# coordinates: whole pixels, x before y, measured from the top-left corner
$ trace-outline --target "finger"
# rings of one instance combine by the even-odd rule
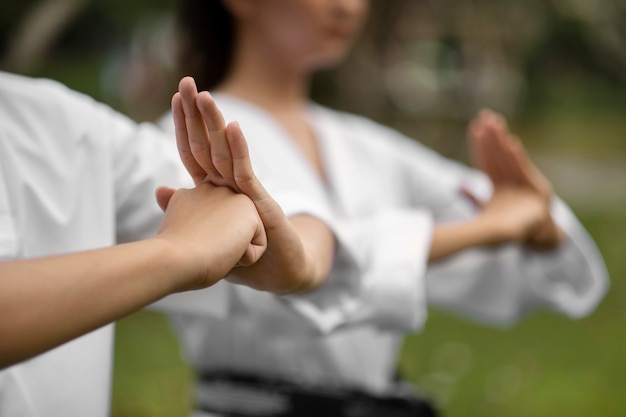
[[[236,191],[238,191],[233,176],[233,166],[232,159],[226,137],[226,125],[223,116],[211,95],[206,91],[198,94],[196,102],[208,131],[210,139],[210,149],[212,162],[214,166],[224,180],[224,185],[228,185]]]
[[[479,117],[482,122],[485,132],[486,139],[484,145],[484,149],[487,168],[491,174],[494,184],[513,183],[520,183],[522,179],[513,150],[513,145],[510,139],[510,133],[506,120],[501,114],[489,109],[483,109],[480,113]]]
[[[534,168],[527,154],[523,145],[517,136],[512,133],[504,117],[500,116],[501,122],[501,133],[502,141],[506,143],[508,158],[511,167],[514,172],[515,180],[520,184],[524,184],[533,187],[533,176]]]
[[[530,173],[532,164],[524,146],[517,136],[513,135],[510,135],[510,140],[512,144],[512,148],[520,165],[520,166],[525,173]]]
[[[156,189],[155,194],[157,202],[160,208],[165,212],[171,199],[175,192],[175,190],[169,187],[161,186]]]
[[[510,140],[510,137],[507,137],[506,142],[506,156],[509,167],[511,174],[512,179],[518,184],[523,184],[528,182],[527,174],[523,159],[521,153],[518,151],[520,150],[516,143]]]
[[[527,153],[525,148],[521,141],[516,136],[512,136],[511,139],[513,144],[512,147],[515,154],[519,169],[522,174],[523,181],[542,195],[546,200],[550,200],[553,194],[553,189],[550,182],[531,160]]]
[[[267,238],[263,224],[260,222],[258,223],[256,232],[242,257],[240,259],[237,265],[243,267],[252,265],[260,259],[264,253],[267,247]]]
[[[500,161],[500,166],[510,182],[517,184],[522,184],[524,181],[524,175],[521,169],[519,158],[515,151],[515,144],[511,139],[511,135],[508,129],[508,126],[505,120],[501,115],[494,113],[492,117],[491,128],[501,150]]]
[[[477,197],[470,189],[463,185],[459,189],[459,194],[460,194],[465,198],[474,206],[479,209],[481,209],[485,204],[482,200]]]
[[[494,181],[494,185],[512,181],[506,148],[500,139],[497,125],[492,113],[486,119],[486,130],[484,148],[486,163]]]
[[[241,192],[245,194],[253,201],[262,220],[265,225],[266,229],[271,228],[283,214],[280,207],[268,193],[256,177],[253,171],[245,138],[237,122],[229,123],[226,129],[226,134],[233,162],[233,171],[234,179]]]
[[[479,169],[486,173],[495,185],[502,181],[502,176],[496,160],[498,157],[498,150],[493,143],[494,138],[490,130],[489,121],[489,113],[482,111],[471,127],[472,141],[472,146],[470,150],[473,159]]]
[[[183,109],[182,98],[178,92],[173,95],[171,106],[175,129],[175,133],[178,151],[182,162],[186,169],[188,171],[196,185],[204,180],[206,176],[206,172],[198,163],[192,153],[190,146],[188,133],[185,120],[185,114]]]
[[[472,162],[475,167],[484,171],[485,166],[485,162],[483,157],[482,146],[482,142],[484,134],[484,127],[478,119],[475,119],[470,125],[468,129],[468,140],[470,156]]]
[[[202,116],[197,106],[196,101],[198,94],[195,82],[192,77],[185,77],[180,81],[179,90],[182,100],[183,110],[185,117],[185,122],[188,135],[189,147],[196,161],[204,170],[209,181],[218,180],[222,177],[213,164],[211,157],[211,146],[209,133]]]

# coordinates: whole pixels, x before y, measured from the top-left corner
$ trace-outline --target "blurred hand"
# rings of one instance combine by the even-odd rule
[[[513,222],[509,227],[516,229],[513,240],[521,242],[536,250],[554,249],[564,240],[564,233],[554,222],[550,212],[550,208],[553,192],[551,184],[530,160],[521,142],[511,134],[503,117],[489,110],[483,110],[471,124],[469,128],[470,151],[475,165],[486,173],[492,181],[494,190],[491,200],[484,204],[466,190],[461,190],[469,199],[482,208],[482,215],[493,215],[494,210],[488,206],[505,207],[502,203],[494,204],[493,200],[509,200],[518,199],[525,202],[519,207],[526,207],[527,212],[523,213],[524,210],[511,210],[506,217]],[[531,198],[536,202],[530,203]]]

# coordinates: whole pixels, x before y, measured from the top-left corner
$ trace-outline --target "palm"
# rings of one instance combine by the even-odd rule
[[[490,111],[483,111],[475,121],[471,124],[469,132],[472,157],[477,167],[485,172],[492,181],[494,189],[494,197],[504,190],[517,189],[518,191],[541,201],[544,207],[544,214],[538,223],[532,228],[529,222],[525,241],[530,247],[537,248],[552,247],[560,241],[560,231],[549,214],[550,203],[553,195],[552,186],[546,178],[530,160],[521,142],[509,132],[508,127],[502,117]]]

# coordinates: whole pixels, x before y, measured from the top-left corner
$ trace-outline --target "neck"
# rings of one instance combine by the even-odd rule
[[[249,37],[241,36],[238,45],[229,73],[225,80],[217,86],[216,91],[244,99],[262,107],[271,112],[281,113],[301,109],[308,99],[311,74],[288,59],[266,48],[262,48]]]

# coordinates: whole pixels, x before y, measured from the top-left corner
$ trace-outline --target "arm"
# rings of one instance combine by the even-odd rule
[[[552,187],[548,181],[530,161],[520,141],[510,134],[503,118],[491,112],[483,111],[470,127],[470,143],[473,158],[477,166],[487,174],[493,186],[492,196],[483,202],[467,189],[462,192],[479,209],[477,215],[473,216],[456,203],[447,214],[448,218],[459,217],[470,223],[481,217],[504,184],[511,184],[516,191],[532,196],[540,208],[538,215],[521,234],[509,241],[514,244],[481,249],[477,247],[432,265],[429,269],[427,282],[430,301],[470,317],[500,323],[511,323],[527,311],[540,307],[554,309],[572,317],[584,316],[593,310],[606,291],[608,279],[602,258],[590,237],[565,204],[553,195]]]
[[[435,228],[429,261],[436,261],[466,249],[510,243],[521,243],[534,250],[548,250],[557,248],[564,241],[564,233],[555,223],[550,213],[550,206],[552,198],[552,186],[530,162],[520,142],[511,137],[502,118],[491,112],[483,111],[472,124],[469,131],[472,156],[476,166],[488,176],[492,183],[493,191],[489,199],[484,204],[467,189],[461,189],[462,193],[479,208],[477,215],[467,220],[450,224],[440,224]]]
[[[470,219],[457,222],[438,224],[434,229],[428,261],[435,262],[456,254],[468,249],[480,247],[494,247],[502,244],[520,242],[526,239],[530,232],[539,222],[544,210],[539,199],[529,193],[518,190],[509,188],[495,192],[489,202],[478,215]]]
[[[279,206],[268,194],[255,177],[248,159],[248,150],[242,132],[236,123],[225,124],[223,117],[209,93],[198,93],[193,78],[184,78],[179,85],[180,93],[174,96],[172,105],[177,141],[182,159],[196,184],[204,181],[226,185],[247,195],[254,203],[263,222],[268,240],[268,247],[263,257],[252,266],[237,268],[232,280],[259,289],[282,294],[308,292],[320,286],[325,280],[331,267],[334,251],[334,239],[330,230],[321,220],[308,216],[286,217]]]
[[[0,262],[0,303],[2,310],[0,317],[0,367],[7,366],[42,352],[120,318],[170,293],[210,286],[229,272],[233,265],[249,252],[251,241],[263,241],[263,230],[254,206],[247,197],[235,194],[227,188],[201,184],[196,189],[175,191],[162,188],[157,191],[158,204],[167,209],[158,235],[154,238],[104,249],[37,259]],[[256,255],[261,256],[263,244],[256,246]]]
[[[607,279],[602,260],[588,235],[562,202],[553,197],[550,205],[524,183],[512,182],[506,171],[493,172],[496,187],[487,175],[445,158],[391,131],[367,124],[355,137],[374,139],[373,134],[392,141],[387,154],[384,147],[378,147],[374,153],[380,162],[374,171],[381,174],[389,170],[401,180],[409,183],[398,187],[402,204],[406,201],[411,205],[402,210],[388,206],[365,218],[351,220],[351,225],[334,224],[339,228],[338,238],[347,248],[356,266],[344,269],[343,283],[357,270],[356,297],[348,297],[352,302],[343,304],[340,313],[325,307],[322,300],[317,303],[326,314],[328,329],[357,322],[375,323],[385,328],[416,329],[426,315],[425,307],[426,301],[459,312],[465,317],[500,323],[511,323],[527,311],[538,308],[551,308],[572,317],[579,317],[591,312],[606,290]],[[551,250],[537,250],[528,243],[528,238],[541,229],[547,218],[566,236]],[[464,183],[484,199],[475,209],[458,191]],[[386,193],[384,187],[379,187],[379,198],[391,200],[399,197],[393,190]],[[508,147],[495,148],[485,141],[480,152],[504,152]],[[429,230],[432,220],[419,221],[420,212],[424,218],[431,212],[436,227],[430,235]],[[376,175],[366,176],[368,182],[378,185]],[[428,236],[428,241],[420,245],[419,236]],[[412,191],[410,199],[404,194]],[[347,143],[353,148],[357,143]]]
[[[469,130],[471,149],[475,164],[488,175],[494,184],[500,184],[505,181],[519,189],[532,194],[538,198],[546,209],[540,220],[524,239],[523,243],[532,250],[549,250],[558,248],[564,241],[566,237],[564,231],[556,223],[549,210],[554,198],[553,187],[549,181],[530,160],[521,141],[509,131],[506,121],[501,115],[488,110],[483,110],[470,126]]]

